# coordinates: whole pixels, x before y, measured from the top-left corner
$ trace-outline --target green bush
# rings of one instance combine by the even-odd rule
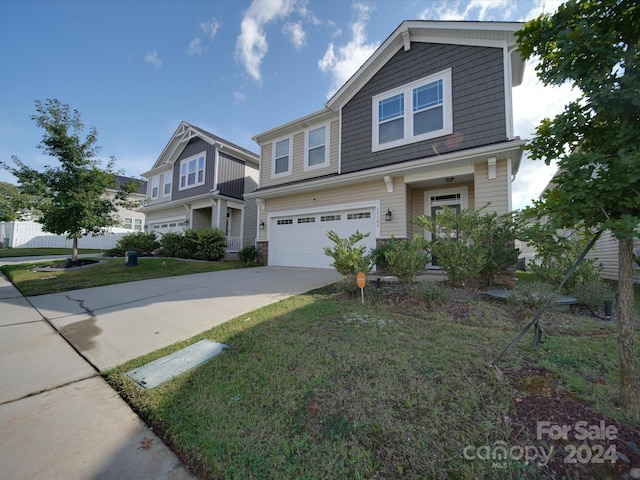
[[[596,280],[592,279],[575,284],[568,292],[579,301],[579,303],[585,306],[594,313],[603,311],[605,300],[614,301],[616,296],[614,289],[607,283],[602,280],[598,277]]]
[[[200,228],[198,229],[190,230],[196,235],[196,244],[197,246],[195,258],[211,261],[218,261],[224,258],[226,251],[227,244],[226,241],[226,234],[221,229],[215,228]]]
[[[432,232],[434,239],[431,243],[431,252],[446,273],[448,281],[455,286],[463,285],[467,282],[481,276],[487,285],[492,284],[496,275],[508,267],[515,265],[518,259],[519,251],[513,247],[513,240],[518,237],[519,222],[512,214],[482,213],[486,206],[472,212],[465,208],[459,212],[445,206],[437,217],[420,216],[416,220],[416,224]]]
[[[389,267],[386,260],[385,255],[391,248],[390,243],[386,243],[381,245],[374,249],[371,253],[372,260],[376,267],[377,273],[389,273]]]
[[[401,240],[394,237],[384,246],[383,255],[386,272],[397,277],[403,284],[410,284],[414,282],[416,277],[426,266],[430,261],[430,255],[425,250],[427,246],[426,242],[421,235],[415,235],[411,241],[407,240]]]
[[[357,231],[347,239],[340,238],[334,231],[328,231],[327,236],[334,244],[334,248],[325,247],[324,252],[326,255],[332,257],[335,261],[331,264],[347,283],[355,282],[355,278],[359,272],[367,273],[371,271],[373,265],[371,255],[366,254],[366,246],[362,245],[356,246],[357,243],[369,236],[369,233],[364,234]]]
[[[166,232],[161,235],[160,243],[161,245],[161,255],[166,256],[172,257],[176,257],[178,253],[182,248],[183,241],[183,233],[179,232]]]
[[[256,261],[257,252],[255,246],[249,246],[244,248],[238,252],[238,256],[240,260],[247,265]]]
[[[134,232],[127,234],[118,240],[114,250],[122,254],[129,251],[135,251],[140,256],[149,255],[154,251],[160,247],[160,243],[158,242],[156,233],[152,231],[147,233],[140,231],[138,232]]]

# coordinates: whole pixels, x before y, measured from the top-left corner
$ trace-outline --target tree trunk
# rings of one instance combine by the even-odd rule
[[[640,420],[640,392],[638,374],[638,354],[636,344],[636,335],[634,301],[633,268],[633,240],[629,238],[619,239],[618,312],[618,343],[620,387],[620,403],[627,414],[634,420]]]
[[[73,237],[73,241],[72,252],[71,260],[75,262],[76,260],[77,262],[78,248],[78,239],[77,237]]]

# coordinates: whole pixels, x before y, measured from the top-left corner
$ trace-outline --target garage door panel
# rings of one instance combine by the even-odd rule
[[[355,210],[335,211],[316,214],[274,217],[270,221],[269,255],[269,265],[329,268],[334,259],[324,254],[324,248],[333,246],[332,242],[327,238],[327,232],[332,229],[339,236],[345,238],[358,231],[371,234],[362,242],[370,249],[375,248],[375,207]]]

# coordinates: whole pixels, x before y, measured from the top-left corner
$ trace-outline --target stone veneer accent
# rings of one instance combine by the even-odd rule
[[[257,263],[264,266],[268,265],[268,241],[260,241],[256,243],[256,251]]]

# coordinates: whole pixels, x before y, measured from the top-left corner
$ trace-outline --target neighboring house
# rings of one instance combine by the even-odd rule
[[[137,191],[130,195],[128,200],[134,204],[130,208],[118,207],[116,214],[121,220],[119,227],[135,231],[143,231],[145,224],[145,214],[139,211],[139,207],[143,204],[147,196],[147,182],[124,176],[116,175],[116,183],[118,187],[130,181],[138,182],[139,184]],[[107,192],[111,197],[115,197],[117,190],[108,188]]]
[[[610,280],[618,280],[619,264],[619,246],[618,241],[609,230],[603,232],[592,248],[584,258],[591,259],[595,259],[598,265],[602,266],[601,277]],[[525,266],[532,262],[536,262],[537,252],[535,248],[522,241],[516,241],[516,246],[520,251],[520,257]],[[634,238],[633,243],[633,252],[636,259],[634,265],[634,283],[640,284],[640,238]],[[547,185],[540,195],[542,197],[544,193],[555,188],[554,177]],[[566,238],[575,237],[575,232],[562,229],[559,233]],[[542,219],[543,223],[547,221],[546,217]],[[640,232],[640,228],[636,230]]]
[[[147,179],[146,204],[139,210],[146,215],[147,230],[160,233],[205,227],[218,227],[227,233],[228,252],[236,252],[254,243],[257,229],[255,201],[245,203],[244,194],[255,190],[258,185],[259,156],[254,153],[188,123],[182,122],[150,170],[141,174]]]
[[[323,253],[323,247],[331,245],[325,233],[331,229],[344,238],[357,230],[371,234],[365,241],[368,248],[374,248],[392,237],[407,238],[417,233],[429,235],[411,222],[421,214],[434,215],[444,207],[477,209],[490,202],[487,212],[507,212],[511,210],[511,184],[519,167],[525,141],[513,136],[512,87],[521,84],[524,62],[516,49],[514,32],[523,27],[523,23],[406,21],[402,23],[351,78],[332,96],[321,110],[253,137],[261,148],[260,188],[246,197],[255,199],[259,207],[258,255],[263,264],[327,268],[333,260]]]
[[[610,231],[605,231],[595,244],[592,250],[588,253],[586,258],[595,258],[598,264],[602,266],[601,276],[606,279],[614,280],[618,281],[619,263],[619,244],[617,239],[612,235]],[[634,249],[634,255],[639,259],[634,265],[634,283],[640,284],[640,263],[636,263],[640,260],[640,239],[635,238],[633,243]]]

